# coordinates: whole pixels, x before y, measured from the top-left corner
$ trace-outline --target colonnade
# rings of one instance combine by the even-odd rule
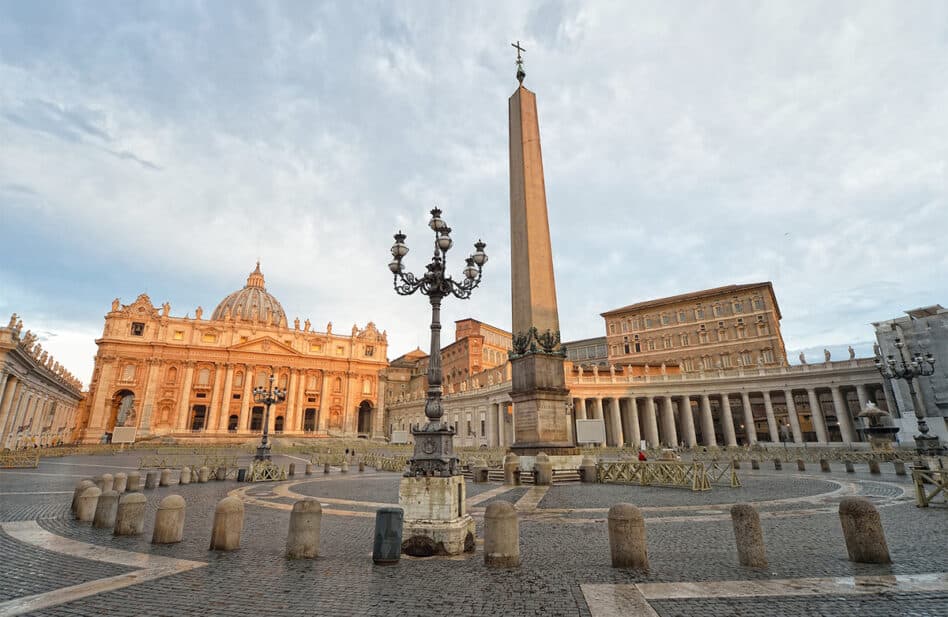
[[[64,432],[72,427],[81,395],[66,396],[55,388],[47,388],[41,383],[35,383],[5,370],[0,370],[0,449],[14,449],[28,445],[46,446],[70,438]]]
[[[601,419],[605,426],[605,446],[638,445],[643,439],[649,447],[753,445],[758,442],[826,443],[837,442],[851,443],[861,441],[854,415],[871,400],[884,409],[886,405],[881,384],[860,384],[853,386],[833,385],[825,387],[815,387],[711,392],[695,394],[654,394],[577,396],[574,390],[573,407],[574,420]]]

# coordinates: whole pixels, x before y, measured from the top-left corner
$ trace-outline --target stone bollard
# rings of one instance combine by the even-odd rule
[[[804,471],[806,470],[805,461],[801,459],[797,459],[796,462],[798,471]]]
[[[114,528],[119,498],[119,494],[113,490],[109,490],[101,493],[98,499],[93,521],[92,527],[102,529],[110,529]]]
[[[486,462],[480,458],[473,458],[470,463],[470,468],[472,476],[472,483],[483,483],[487,481],[487,469]]]
[[[127,474],[126,492],[138,492],[142,490],[141,476],[140,472],[131,472]]]
[[[896,475],[902,476],[906,476],[906,467],[904,461],[893,461],[893,464]]]
[[[594,483],[598,481],[597,472],[597,468],[595,459],[588,455],[583,457],[579,470],[581,482],[586,483]]]
[[[106,473],[101,475],[96,478],[96,484],[100,491],[104,492],[112,489],[114,480],[112,474]]]
[[[220,500],[215,509],[210,546],[210,550],[231,551],[239,548],[244,516],[244,503],[236,497],[230,496]]]
[[[295,471],[296,467],[295,463],[291,463],[288,465],[287,476],[288,477],[294,477],[295,475]]]
[[[190,484],[191,480],[191,469],[186,466],[182,468],[179,479],[179,485],[186,485]]]
[[[127,474],[120,472],[114,475],[113,484],[112,490],[120,494],[124,493],[127,488]]]
[[[752,470],[758,470],[760,469],[760,465],[759,460],[755,459],[751,459],[751,466]]]
[[[484,564],[489,567],[518,567],[520,563],[519,536],[519,522],[516,510],[511,502],[503,501],[494,501],[487,506],[484,517]]]
[[[608,528],[612,567],[617,568],[633,568],[647,570],[649,566],[644,518],[638,508],[630,504],[621,503],[612,506],[608,513]]]
[[[330,472],[330,464],[329,462],[325,462],[324,465],[324,474],[329,474]]]
[[[321,506],[318,500],[314,498],[305,498],[294,503],[290,517],[289,528],[287,539],[286,554],[287,558],[293,559],[314,558],[318,556],[321,522]]]
[[[199,483],[205,483],[209,481],[210,475],[210,469],[206,466],[202,466],[199,470],[198,475],[198,479]]]
[[[359,459],[358,466],[358,471],[360,472],[364,472],[365,470],[365,465],[364,461],[360,460]]]
[[[404,512],[402,508],[396,507],[384,507],[378,509],[376,513],[373,547],[373,562],[377,565],[385,565],[398,564],[402,549],[402,541]]]
[[[891,563],[884,532],[879,514],[874,505],[868,499],[857,497],[846,497],[840,502],[839,515],[850,561],[861,563]]]
[[[128,536],[139,535],[143,533],[146,504],[146,497],[141,493],[127,493],[119,499],[114,529],[114,536]]]
[[[773,459],[774,469],[777,470],[782,470],[782,463],[780,459]]]
[[[881,474],[880,464],[877,459],[870,459],[868,462],[869,472],[872,474]]]
[[[73,497],[70,510],[73,515],[77,514],[79,499],[85,489],[91,487],[96,486],[92,480],[81,480],[77,485],[74,491]]]
[[[759,515],[755,508],[751,504],[740,503],[733,506],[730,510],[738,555],[740,565],[755,568],[766,568],[768,564]]]
[[[340,465],[340,472],[343,473],[347,473],[348,471],[348,467],[349,467],[347,459],[344,458],[341,464]]]
[[[315,469],[315,465],[311,463],[307,463],[305,467],[305,475],[312,475]]]
[[[548,486],[552,485],[553,465],[548,455],[544,452],[539,452],[536,457],[534,467],[534,485]]]
[[[845,467],[845,471],[848,473],[854,473],[854,470],[855,471],[853,462],[849,460],[845,460],[844,463]]]
[[[200,483],[200,479],[199,468],[195,467],[191,468],[191,483]]]
[[[830,463],[827,459],[821,457],[820,462],[820,467],[822,472],[831,472],[831,468]]]
[[[171,469],[165,468],[167,469],[162,469],[160,473],[159,486],[165,487],[171,484],[172,473]]]
[[[185,517],[185,500],[180,495],[168,495],[161,500],[156,513],[152,540],[152,544],[168,544],[180,542],[183,537],[183,533]]]
[[[146,472],[146,475],[144,488],[149,490],[157,487],[159,479],[159,472],[154,470]]]
[[[512,453],[508,453],[504,458],[503,464],[504,478],[504,485],[513,486],[520,484],[519,465],[519,457]]]
[[[214,478],[217,481],[222,481],[226,480],[227,468],[222,466],[215,469]]]
[[[99,498],[102,492],[97,486],[93,486],[84,489],[79,498],[77,505],[76,518],[82,522],[92,522],[94,518]]]

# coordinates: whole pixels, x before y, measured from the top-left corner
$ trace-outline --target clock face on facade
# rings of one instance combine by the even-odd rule
[[[436,449],[436,444],[434,439],[426,439],[422,445],[422,451],[426,454],[433,454]]]

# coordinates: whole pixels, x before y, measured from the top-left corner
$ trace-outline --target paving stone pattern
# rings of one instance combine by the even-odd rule
[[[214,505],[231,490],[247,486],[232,481],[165,487],[149,492],[144,536],[120,539],[67,517],[70,495],[8,495],[28,477],[33,489],[69,490],[78,479],[0,472],[1,516],[36,514],[45,529],[74,539],[113,548],[207,562],[209,566],[38,611],[38,615],[180,616],[189,615],[240,617],[244,615],[409,616],[590,615],[579,584],[765,579],[948,571],[944,534],[948,513],[944,508],[917,509],[912,501],[891,499],[898,491],[894,474],[859,486],[880,494],[881,513],[894,563],[890,566],[851,564],[847,558],[836,513],[764,518],[762,525],[771,567],[763,572],[737,566],[730,520],[720,517],[698,522],[671,521],[678,511],[661,512],[646,521],[651,569],[647,574],[611,569],[604,515],[525,517],[521,522],[521,568],[510,570],[486,570],[480,545],[475,555],[446,560],[405,558],[396,566],[374,566],[371,560],[373,520],[367,517],[323,515],[320,559],[288,562],[283,556],[290,512],[248,504],[241,549],[230,553],[208,552]],[[741,472],[746,484],[742,494],[723,487],[701,494],[679,489],[580,485],[552,486],[539,508],[605,508],[618,500],[690,507],[740,500],[759,501],[824,494],[855,480],[848,474],[780,474]],[[877,596],[655,601],[659,615],[808,615],[905,615],[948,616],[948,594],[910,594]],[[22,595],[119,573],[121,567],[45,553],[1,536],[3,593]],[[291,489],[299,493],[342,499],[396,502],[399,474],[385,474],[390,483],[352,472],[345,478],[324,481],[317,475]],[[149,543],[157,503],[165,494],[183,495],[187,502],[185,541],[177,545],[153,546]],[[78,465],[53,467],[43,462],[37,473],[63,472],[81,477],[110,470]],[[493,498],[515,501],[530,489],[519,487]],[[81,458],[78,463],[99,464],[98,459],[121,464],[122,456]],[[499,484],[468,485],[471,494],[497,488]],[[253,493],[274,495],[274,485],[254,485]],[[482,520],[477,517],[478,535],[483,536]],[[13,575],[20,570],[37,576]]]

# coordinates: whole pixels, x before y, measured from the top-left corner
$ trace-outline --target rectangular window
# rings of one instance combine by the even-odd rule
[[[668,325],[670,322],[670,317],[666,314],[662,314],[661,317],[661,323],[664,325]]]
[[[628,323],[627,321],[623,321],[622,324],[622,332],[628,332]]]
[[[197,398],[206,398],[206,393],[202,392],[198,392],[195,396]]]
[[[717,316],[721,316],[722,314],[722,307],[719,305],[714,305],[713,310],[714,315]]]
[[[239,393],[237,393],[232,395],[233,400],[240,400],[241,398],[241,394]]]
[[[365,348],[365,356],[368,357],[373,357],[375,352],[375,347],[372,345],[367,345]]]
[[[755,298],[753,302],[754,308],[756,310],[763,310],[764,308],[764,303],[762,299],[760,298]]]
[[[764,363],[774,363],[774,358],[773,351],[769,349],[765,349],[762,353]]]
[[[216,335],[213,333],[204,333],[202,336],[202,342],[209,342],[211,343],[216,342]]]
[[[337,346],[336,349],[336,355],[339,356],[344,356],[345,354],[345,347],[343,346]]]
[[[654,351],[656,348],[655,342],[652,338],[647,341],[649,351]]]
[[[180,330],[175,330],[173,334],[173,339],[179,341],[184,340],[184,331]]]
[[[680,341],[682,346],[686,346],[689,345],[689,338],[688,334],[684,333],[680,335]]]
[[[141,322],[133,322],[131,325],[131,334],[134,336],[143,336],[144,331],[145,327],[145,324]]]
[[[697,319],[704,319],[705,315],[705,313],[703,307],[698,306],[694,311],[696,320]]]
[[[753,358],[751,353],[746,351],[741,353],[741,358],[742,362],[745,366],[749,366],[753,364]]]
[[[481,437],[487,436],[486,435],[486,424],[485,420],[482,419],[480,422],[481,430]]]
[[[731,366],[731,360],[730,355],[726,354],[722,354],[721,357],[721,366],[724,368],[730,368]]]
[[[616,334],[616,325],[614,322],[609,324],[609,328],[610,334]]]
[[[636,342],[635,344],[634,342],[634,351],[637,353],[641,352],[641,347],[640,343]]]
[[[678,313],[678,322],[683,324],[686,320],[686,314],[684,310],[679,310]]]
[[[712,368],[712,362],[710,357],[706,356],[702,358],[702,364],[703,368],[707,370]]]
[[[735,313],[742,313],[743,311],[743,302],[741,301],[735,301],[733,305],[733,309]]]

